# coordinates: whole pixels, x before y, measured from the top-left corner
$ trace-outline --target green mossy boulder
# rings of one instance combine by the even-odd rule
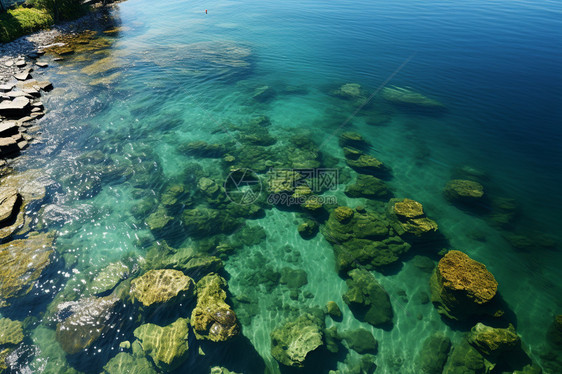
[[[515,331],[514,327],[511,325],[507,328],[495,328],[487,326],[482,323],[477,323],[471,330],[467,338],[468,342],[486,357],[490,356],[495,357],[507,352],[513,351],[521,347],[521,340]]]
[[[189,346],[188,347],[189,324],[189,320],[184,318],[179,318],[172,324],[163,327],[150,323],[142,325],[134,330],[134,336],[139,339],[143,350],[152,358],[156,366],[162,370],[173,370],[183,363],[187,359]]]
[[[167,209],[163,205],[159,205],[154,213],[150,214],[146,220],[146,223],[154,235],[160,236],[166,233],[166,231],[170,229],[173,219],[173,217],[169,216]]]
[[[343,333],[341,335],[347,344],[349,348],[355,351],[360,354],[376,354],[378,349],[378,343],[370,331],[360,328],[358,329]]]
[[[319,230],[319,226],[316,222],[311,220],[307,220],[298,226],[298,232],[301,237],[306,240],[314,238],[317,234]]]
[[[104,366],[102,374],[120,374],[124,373],[131,374],[157,374],[157,372],[149,360],[143,356],[135,356],[129,353],[121,352],[115,356]]]
[[[129,274],[129,268],[124,264],[119,261],[110,264],[106,267],[96,274],[94,278],[88,286],[88,292],[92,295],[98,295],[110,291],[115,288],[119,282],[126,278]]]
[[[346,161],[347,165],[353,169],[358,173],[362,174],[366,174],[376,176],[382,176],[388,174],[389,170],[381,161],[372,156],[365,154],[361,153],[357,158],[351,158],[346,156]]]
[[[7,345],[13,346],[17,345],[22,342],[24,337],[23,334],[22,323],[19,321],[13,321],[7,318],[0,318],[0,347]]]
[[[218,234],[230,234],[237,228],[243,224],[242,220],[234,218],[227,213],[219,210],[201,207],[198,207],[194,209],[186,209],[183,213],[182,220],[184,225],[184,229],[194,238],[201,238]]]
[[[94,342],[101,338],[107,338],[108,333],[115,325],[119,318],[118,314],[119,308],[123,302],[117,297],[111,295],[102,298],[92,297],[73,302],[68,302],[58,307],[70,310],[73,313],[63,321],[57,324],[56,333],[56,339],[67,354],[75,354],[91,347]]]
[[[446,363],[451,347],[451,340],[447,337],[440,333],[435,333],[425,340],[419,352],[416,363],[417,370],[421,373],[426,374],[441,374]]]
[[[384,181],[371,175],[359,174],[356,183],[351,185],[348,185],[345,190],[345,194],[349,197],[356,198],[381,199],[389,197],[392,193]]]
[[[383,327],[392,324],[393,316],[393,312],[389,296],[384,289],[370,272],[362,269],[354,269],[348,273],[350,277],[346,282],[348,289],[343,296],[343,299],[349,307],[357,319],[361,321],[366,322],[376,327]]]
[[[474,348],[464,339],[459,343],[454,345],[451,353],[443,370],[442,374],[488,374],[493,366],[494,365],[489,362]]]
[[[484,189],[482,185],[476,181],[455,179],[448,182],[443,191],[445,197],[450,201],[454,203],[472,204],[476,203],[482,199],[484,195]]]
[[[151,270],[145,274],[132,280],[130,290],[130,295],[140,302],[145,306],[148,307],[154,304],[157,305],[165,303],[174,303],[191,298],[194,294],[195,288],[195,284],[193,280],[180,271],[172,269],[162,269],[158,270]]]
[[[336,320],[341,320],[342,316],[343,316],[342,312],[337,303],[333,301],[329,301],[326,305],[326,313]]]
[[[307,273],[301,269],[294,269],[287,267],[281,268],[281,274],[280,283],[286,285],[290,289],[296,289],[300,288],[308,283]]]
[[[224,144],[218,144],[208,143],[204,141],[197,141],[191,142],[179,147],[180,152],[182,152],[188,155],[193,156],[211,158],[221,158],[227,153],[228,149]]]
[[[284,365],[294,367],[304,367],[307,356],[314,351],[323,345],[323,324],[321,320],[309,313],[305,313],[294,320],[289,320],[281,326],[273,330],[271,334],[271,354],[278,362]]]
[[[443,104],[433,99],[431,99],[423,95],[408,88],[404,88],[395,86],[390,86],[382,89],[382,97],[391,103],[396,105],[414,107],[421,109],[438,110],[446,109]]]
[[[399,235],[414,239],[426,238],[437,232],[438,226],[436,222],[425,216],[422,204],[412,199],[405,198],[403,199],[392,199],[389,203],[389,216],[393,217],[392,226]]]
[[[240,327],[236,315],[232,309],[225,301],[227,296],[225,291],[227,284],[225,279],[216,274],[212,273],[202,278],[197,284],[197,304],[192,313],[191,318],[191,322],[196,338],[200,340],[208,340],[216,342],[226,341],[238,335],[240,331]]]
[[[55,233],[45,233],[39,234],[35,233],[24,239],[14,240],[10,242],[0,245],[0,308],[10,305],[9,299],[23,296],[29,293],[44,270],[48,267],[51,262],[54,251],[53,244],[55,237]]]
[[[503,313],[495,305],[498,284],[493,275],[487,270],[486,266],[472,259],[462,252],[454,250],[448,252],[439,262],[430,279],[431,293],[431,298],[440,313],[451,319],[463,319],[471,315],[481,315],[485,314],[499,316]]]
[[[363,103],[367,97],[366,93],[360,84],[354,83],[347,83],[332,91],[331,92],[332,95],[341,99],[354,101],[357,103]]]
[[[364,138],[361,134],[354,132],[343,132],[339,137],[339,145],[342,147],[352,147],[356,148],[361,149],[365,148],[369,146],[369,144]]]

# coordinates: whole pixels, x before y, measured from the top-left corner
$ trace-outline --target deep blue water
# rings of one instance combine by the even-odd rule
[[[31,146],[17,166],[20,170],[41,168],[51,182],[45,208],[31,212],[40,230],[58,230],[57,251],[64,260],[66,279],[53,274],[65,302],[80,299],[80,292],[70,292],[112,262],[128,258],[141,265],[148,246],[164,239],[178,248],[201,246],[197,233],[187,234],[177,227],[158,237],[130,212],[145,195],[158,196],[169,183],[181,183],[194,192],[202,174],[223,183],[229,169],[217,160],[186,156],[180,146],[195,140],[226,144],[232,141],[229,133],[220,132],[228,124],[240,125],[261,114],[271,118],[270,132],[282,146],[292,135],[309,136],[348,173],[336,136],[343,130],[359,131],[371,144],[371,153],[393,169],[389,184],[397,198],[409,197],[423,203],[426,214],[437,222],[451,249],[460,249],[487,266],[498,280],[500,292],[513,313],[517,329],[531,358],[548,373],[555,373],[541,357],[546,333],[554,315],[562,313],[559,269],[562,264],[560,241],[562,164],[562,3],[555,1],[355,1],[172,1],[157,3],[144,0],[128,0],[111,12],[115,23],[121,27],[119,34],[106,36],[113,44],[101,53],[51,62],[45,74],[57,88],[43,100],[49,113],[41,120],[42,143]],[[415,360],[423,340],[439,330],[458,343],[470,326],[446,323],[431,304],[415,303],[413,295],[428,291],[429,274],[420,272],[409,255],[397,271],[372,273],[388,292],[395,312],[394,328],[385,331],[358,321],[340,298],[347,286],[335,270],[333,250],[320,233],[310,241],[303,240],[295,230],[302,217],[292,210],[268,209],[260,219],[248,220],[248,225],[264,228],[266,240],[245,246],[223,260],[232,298],[249,298],[256,312],[241,323],[247,346],[204,346],[208,353],[203,360],[192,347],[188,361],[175,372],[209,373],[209,366],[222,365],[239,372],[289,372],[270,355],[270,334],[292,311],[323,305],[334,299],[344,311],[343,322],[326,321],[342,330],[366,327],[378,339],[377,373],[419,373]],[[123,340],[134,341],[131,325],[80,356],[68,357],[54,340],[53,324],[41,312],[51,300],[44,301],[46,286],[36,288],[36,305],[21,304],[18,310],[0,310],[0,314],[20,319],[31,313],[36,317],[26,348],[34,354],[22,355],[19,370],[53,373],[72,367],[86,373],[99,373]],[[480,172],[488,193],[517,201],[519,215],[511,228],[501,230],[480,214],[460,209],[443,198],[442,188],[465,165]],[[79,156],[91,150],[102,151],[106,165],[112,160],[135,170],[149,170],[147,180],[136,185],[120,174],[103,180],[94,190],[80,195],[77,191],[91,178],[102,175],[100,165],[86,169]],[[306,270],[309,282],[300,291],[313,296],[293,299],[282,284],[269,291],[251,282],[262,266],[279,270],[287,266]],[[408,87],[444,104],[447,110],[439,115],[386,104],[381,96],[382,85]],[[373,103],[358,111],[358,104],[332,97],[329,92],[345,83],[360,83]],[[361,356],[353,352],[336,357],[331,368],[346,374]],[[531,243],[550,238],[553,245],[534,244],[516,249],[505,238],[511,234],[524,235]],[[251,99],[256,87],[271,86],[278,94],[264,103]],[[352,207],[369,202],[344,196],[342,184],[336,193],[338,204]],[[379,110],[390,114],[390,121],[378,127],[367,123]],[[311,366],[301,372],[328,372]],[[87,69],[103,58],[96,71]],[[156,315],[148,321],[167,323]]]

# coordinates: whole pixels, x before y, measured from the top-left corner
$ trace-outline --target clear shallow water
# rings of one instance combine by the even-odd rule
[[[49,112],[42,121],[43,143],[30,148],[19,162],[19,169],[43,168],[52,180],[47,209],[35,213],[44,228],[60,230],[56,249],[64,259],[68,277],[53,276],[60,288],[68,291],[83,277],[90,278],[110,263],[128,257],[144,256],[155,238],[145,224],[130,212],[141,199],[158,193],[170,182],[182,182],[194,189],[193,175],[226,177],[225,167],[217,160],[186,156],[178,147],[190,141],[230,142],[224,123],[240,125],[259,115],[267,115],[273,124],[268,129],[281,145],[304,130],[344,167],[343,154],[337,143],[338,128],[358,109],[356,104],[330,96],[328,92],[347,82],[360,83],[371,95],[384,83],[410,87],[447,105],[448,111],[436,117],[388,105],[378,95],[344,127],[361,133],[372,145],[371,153],[393,169],[390,184],[396,197],[410,197],[423,203],[427,215],[436,220],[451,246],[486,264],[498,281],[501,294],[517,317],[517,330],[534,358],[538,358],[551,317],[562,310],[558,269],[562,263],[559,247],[515,249],[504,238],[505,232],[491,225],[488,220],[450,205],[440,192],[459,167],[469,166],[486,174],[487,191],[517,200],[520,212],[514,231],[560,241],[561,198],[558,192],[562,177],[561,85],[562,81],[562,8],[557,2],[391,2],[290,2],[276,3],[220,1],[214,3],[171,1],[164,6],[133,0],[120,4],[113,17],[123,28],[107,51],[82,62],[79,56],[51,66],[46,73],[57,89],[43,100]],[[270,332],[296,309],[325,305],[327,301],[336,300],[344,314],[343,322],[326,321],[342,330],[365,327],[378,339],[377,373],[416,373],[414,358],[423,339],[440,330],[457,342],[469,326],[452,326],[444,322],[431,304],[416,302],[418,292],[428,292],[429,274],[419,270],[411,252],[401,268],[388,274],[373,273],[389,293],[395,314],[394,327],[387,332],[356,320],[341,298],[347,287],[336,271],[332,248],[320,234],[308,242],[300,238],[295,227],[303,220],[296,213],[273,209],[247,224],[264,228],[267,240],[242,247],[224,261],[232,297],[250,299],[251,313],[234,304],[243,324],[243,332],[272,373],[280,370],[270,352]],[[38,312],[29,349],[36,353],[21,365],[33,371],[58,372],[64,364],[95,374],[117,350],[119,341],[133,339],[127,330],[99,343],[99,351],[88,352],[80,361],[68,357],[53,343],[54,333]],[[306,270],[308,281],[295,301],[285,285],[267,289],[254,279],[258,268],[266,265],[279,272],[284,266]],[[224,362],[234,371],[259,372],[264,370],[231,348],[224,351],[211,351],[204,361],[193,354],[181,371],[208,372],[209,362]],[[102,166],[79,158],[88,151],[102,151],[103,159],[133,169],[140,180],[124,178],[122,172],[104,175]],[[255,88],[267,85],[277,90],[277,95],[265,104],[252,99]],[[176,247],[197,246],[197,242],[171,230],[163,237]],[[383,126],[369,125],[369,118],[381,108],[392,116]],[[336,194],[339,204],[353,206],[368,202],[345,197],[342,184]],[[22,319],[30,313],[26,304],[4,314]],[[104,57],[100,65],[112,67],[98,74],[84,68]],[[336,366],[345,373],[345,354]],[[202,172],[193,173],[193,163],[200,164]],[[82,189],[91,179],[95,181],[91,190]],[[347,362],[359,359],[353,351]]]

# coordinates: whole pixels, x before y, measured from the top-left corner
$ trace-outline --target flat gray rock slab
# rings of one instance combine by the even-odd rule
[[[18,131],[19,127],[17,122],[15,121],[5,121],[0,123],[0,137],[6,137],[18,134]]]
[[[12,216],[19,207],[19,205],[21,202],[21,197],[15,188],[0,188],[0,226]]]
[[[0,104],[0,112],[5,111],[14,111],[23,110],[30,105],[30,101],[28,98],[24,97],[17,97],[10,101],[2,101]]]
[[[36,62],[36,65],[39,67],[44,68],[48,67],[48,63],[42,62]]]
[[[11,92],[7,92],[6,95],[7,96],[11,98],[23,97],[32,98],[32,97],[30,94],[23,91],[9,91]]]
[[[17,61],[16,62],[16,67],[25,67],[26,65],[26,61],[24,60],[19,60]]]
[[[5,66],[9,67],[13,66],[14,62],[11,60],[9,60],[4,63],[5,65]]]
[[[32,77],[28,71],[24,71],[24,72],[14,75],[14,78],[20,81],[24,81]]]
[[[11,84],[2,84],[4,85],[0,85],[0,92],[7,92],[11,90],[15,86]]]

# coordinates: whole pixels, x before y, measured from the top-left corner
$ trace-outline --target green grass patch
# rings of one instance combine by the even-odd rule
[[[0,42],[5,43],[13,40],[19,37],[41,29],[47,28],[53,24],[53,17],[45,10],[33,8],[17,8],[0,14]]]

